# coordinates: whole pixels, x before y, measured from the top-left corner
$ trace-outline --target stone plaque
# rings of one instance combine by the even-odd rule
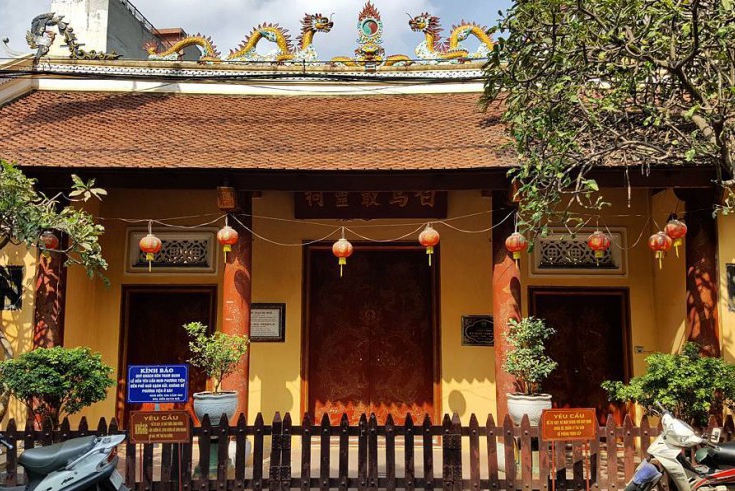
[[[462,315],[462,346],[494,346],[494,327],[493,316],[489,315]]]

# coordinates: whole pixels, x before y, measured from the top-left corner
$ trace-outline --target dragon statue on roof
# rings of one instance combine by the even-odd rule
[[[448,42],[442,42],[440,34],[442,30],[438,17],[425,13],[409,19],[409,25],[414,32],[424,32],[425,38],[415,49],[415,54],[420,59],[435,63],[443,61],[458,61],[462,59],[478,59],[487,57],[494,43],[486,33],[487,28],[472,22],[461,21],[459,25],[453,26],[449,37]],[[462,44],[470,35],[474,35],[481,43],[477,51],[470,53]]]
[[[200,34],[195,35],[187,36],[178,41],[162,52],[158,52],[159,44],[155,42],[144,43],[144,47],[148,53],[148,60],[159,60],[174,61],[178,60],[181,50],[185,49],[191,46],[196,46],[200,53],[199,62],[216,62],[221,61],[220,56],[210,37],[206,37]]]
[[[411,64],[411,60],[408,56],[402,55],[395,55],[385,56],[385,51],[382,46],[383,25],[380,14],[377,8],[368,0],[363,9],[359,15],[357,24],[358,36],[357,42],[359,46],[355,51],[355,58],[344,57],[346,56],[332,58],[330,61],[333,65],[354,66],[364,66],[368,64],[389,66],[398,65],[407,65]]]
[[[149,43],[145,46],[149,54],[149,60],[177,60],[182,49],[191,46],[196,46],[201,52],[200,62],[218,62],[222,61],[241,62],[255,61],[276,62],[289,62],[314,61],[318,60],[318,54],[312,45],[314,36],[318,32],[329,32],[333,26],[333,22],[328,18],[319,14],[310,14],[306,13],[301,22],[301,31],[297,41],[298,47],[293,49],[288,31],[275,24],[264,23],[254,28],[238,48],[231,50],[228,56],[222,59],[210,39],[200,35],[186,37],[179,41],[163,52],[158,52],[155,43]],[[263,39],[275,43],[277,47],[268,54],[259,54],[256,50],[259,42]]]
[[[34,58],[36,61],[48,53],[56,35],[52,30],[47,29],[47,27],[57,27],[59,34],[64,35],[64,42],[70,52],[70,59],[99,60],[113,60],[121,57],[114,52],[110,53],[98,52],[94,50],[85,50],[80,48],[84,44],[79,42],[77,37],[69,23],[63,20],[64,15],[56,15],[54,11],[36,16],[32,21],[31,28],[26,34],[26,40],[30,48],[37,50]]]

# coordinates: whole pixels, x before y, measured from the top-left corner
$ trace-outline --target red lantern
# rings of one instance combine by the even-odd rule
[[[597,230],[588,237],[587,242],[588,247],[594,251],[594,256],[596,260],[597,265],[599,265],[599,259],[603,258],[606,251],[611,247],[611,242],[607,235],[600,231]]]
[[[525,237],[521,233],[515,232],[507,238],[505,242],[505,246],[508,251],[512,253],[513,258],[517,263],[520,258],[522,251],[526,251],[528,248],[528,243]]]
[[[426,253],[428,256],[428,262],[431,267],[431,258],[434,252],[434,247],[438,244],[440,240],[440,236],[438,232],[433,228],[431,224],[427,224],[426,228],[419,234],[418,240],[420,244],[426,248]]]
[[[339,259],[340,271],[340,277],[342,277],[343,271],[343,267],[346,263],[346,258],[351,256],[353,252],[353,248],[352,244],[343,237],[337,241],[333,244],[332,251],[334,255]]]
[[[151,262],[153,261],[155,254],[161,250],[162,244],[161,240],[150,232],[146,236],[141,239],[139,243],[140,250],[146,254],[146,261],[148,261],[149,273],[151,270]]]
[[[40,235],[39,239],[45,250],[57,250],[60,245],[60,241],[58,237],[54,233],[50,231],[45,231]]]
[[[223,247],[225,262],[226,260],[226,254],[232,250],[231,246],[237,243],[239,237],[238,232],[228,225],[225,225],[222,229],[218,231],[217,236],[217,240]]]
[[[675,249],[677,257],[679,257],[678,247],[682,245],[682,239],[687,233],[687,225],[675,217],[668,221],[665,227],[665,232],[673,241],[673,245]]]
[[[665,232],[661,231],[650,237],[648,241],[648,245],[651,250],[655,252],[655,256],[659,261],[659,268],[662,269],[662,259],[671,248],[672,246],[672,239]]]

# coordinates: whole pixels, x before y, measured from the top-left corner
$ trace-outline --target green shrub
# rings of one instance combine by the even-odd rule
[[[541,319],[533,317],[527,317],[520,320],[512,319],[508,321],[509,327],[507,339],[510,346],[503,368],[506,372],[514,376],[521,392],[531,395],[540,393],[541,383],[559,365],[545,353],[545,341],[551,337],[556,331]]]
[[[237,370],[237,364],[247,351],[249,342],[247,336],[230,335],[219,331],[207,335],[207,326],[199,322],[192,322],[183,326],[190,338],[189,346],[192,356],[188,361],[194,366],[204,369],[208,377],[212,378],[214,386],[213,392],[218,394],[223,378]]]
[[[69,414],[73,414],[90,405],[106,398],[108,388],[115,384],[111,378],[112,368],[102,362],[100,353],[92,353],[88,347],[67,348],[55,347],[53,348],[41,348],[21,354],[15,358],[0,363],[0,381],[12,394],[36,414],[52,420],[54,427],[58,427],[60,419]]]
[[[699,354],[699,345],[690,342],[685,345],[681,354],[672,354],[656,353],[647,357],[648,369],[645,375],[631,379],[627,385],[619,381],[606,381],[601,384],[612,401],[630,401],[638,403],[648,410],[657,401],[672,411],[675,416],[689,422],[705,425],[711,411],[720,412],[724,405],[732,407],[735,396],[735,366],[727,363],[721,358],[706,357]]]

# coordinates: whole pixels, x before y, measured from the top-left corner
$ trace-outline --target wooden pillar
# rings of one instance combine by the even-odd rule
[[[66,289],[66,268],[63,264],[66,260],[66,254],[59,252],[51,251],[45,254],[39,252],[36,271],[34,313],[33,349],[42,348],[49,348],[63,345]],[[68,243],[67,238],[63,237],[60,240],[60,248],[65,249]]]
[[[711,212],[717,196],[714,190],[698,189],[696,190],[678,190],[677,195],[684,200],[687,212],[686,219],[688,230],[685,240],[686,275],[686,293],[687,324],[686,339],[700,344],[702,353],[711,356],[721,356],[718,317],[719,278],[717,263],[717,223]]]
[[[492,278],[494,329],[496,394],[498,421],[502,421],[507,413],[507,398],[506,394],[516,392],[515,385],[515,379],[502,369],[508,349],[507,337],[508,327],[508,320],[512,318],[521,319],[521,292],[520,271],[512,257],[505,248],[505,239],[514,232],[514,221],[513,217],[504,220],[513,209],[514,205],[508,205],[507,192],[495,191],[492,195],[492,223],[495,227],[492,231],[493,265],[493,274]]]
[[[229,334],[250,335],[251,290],[252,252],[252,233],[247,229],[252,229],[252,198],[250,193],[243,192],[238,195],[239,207],[235,212],[239,221],[229,219],[229,223],[239,234],[239,241],[232,246],[232,251],[227,254],[227,260],[224,266],[223,285],[223,310],[222,331]],[[248,350],[236,372],[225,378],[222,382],[222,389],[228,391],[236,391],[238,395],[238,405],[235,416],[236,419],[242,411],[247,417],[249,389],[249,368],[250,350]]]

